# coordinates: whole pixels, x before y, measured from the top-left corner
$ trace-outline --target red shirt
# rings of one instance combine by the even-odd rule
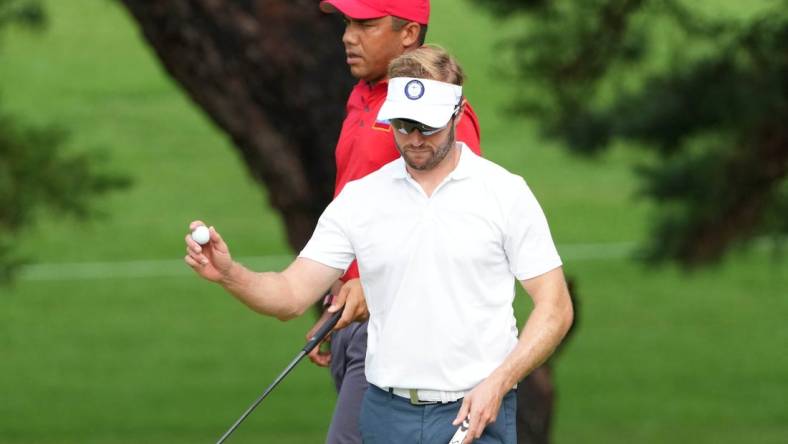
[[[346,115],[337,145],[335,155],[337,170],[334,196],[336,196],[348,182],[359,179],[401,156],[396,147],[392,130],[388,122],[377,122],[377,115],[386,97],[388,82],[384,80],[372,86],[367,82],[361,79],[351,92],[346,107]],[[471,107],[466,100],[463,115],[457,124],[456,140],[465,142],[475,153],[480,154],[480,133],[478,119]],[[354,261],[341,280],[346,281],[358,277],[358,265]]]

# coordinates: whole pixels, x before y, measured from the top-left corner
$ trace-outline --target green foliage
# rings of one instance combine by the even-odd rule
[[[33,0],[0,0],[0,31],[5,26],[9,24],[16,23],[36,28],[42,28],[45,24],[45,15],[40,2]]]
[[[788,170],[788,20],[788,1],[775,2],[748,18],[727,18],[722,14],[709,15],[678,1],[632,0],[554,1],[480,0],[482,4],[509,18],[519,12],[528,24],[506,46],[515,66],[513,75],[523,80],[515,108],[538,119],[547,135],[564,141],[570,151],[593,156],[621,141],[650,151],[649,160],[638,169],[642,181],[641,194],[660,205],[646,257],[656,260],[675,259],[691,266],[719,259],[734,243],[746,241],[763,232],[786,233],[785,194],[777,191],[785,187]]]
[[[39,128],[23,126],[0,108],[0,285],[9,282],[23,261],[14,254],[14,247],[19,241],[19,234],[34,224],[42,209],[48,209],[55,213],[85,219],[94,214],[89,204],[91,199],[110,190],[127,186],[129,182],[127,178],[97,171],[102,160],[96,153],[66,154],[64,150],[67,134],[65,130],[53,126]],[[44,26],[45,18],[41,5],[37,1],[17,0],[0,0],[0,32],[6,26],[13,23],[35,28]]]
[[[14,243],[18,241],[18,234],[33,224],[42,209],[48,209],[57,214],[68,215],[83,219],[95,214],[89,204],[92,198],[111,190],[127,186],[129,182],[127,178],[100,171],[100,164],[103,159],[94,153],[65,154],[63,145],[67,139],[65,131],[54,127],[36,128],[26,127],[16,122],[9,116],[0,112],[0,282],[9,280],[20,263],[12,254]]]

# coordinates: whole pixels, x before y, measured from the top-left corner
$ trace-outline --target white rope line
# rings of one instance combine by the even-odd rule
[[[97,279],[132,278],[167,277],[189,276],[193,274],[191,270],[185,263],[183,259],[167,259],[163,260],[145,260],[102,262],[53,263],[32,264],[22,268],[19,274],[19,280],[30,281],[90,280]],[[235,259],[255,269],[267,269],[280,267],[293,259],[293,255],[270,255],[257,257],[239,258]]]
[[[18,278],[25,281],[59,281],[127,278],[170,277],[189,276],[194,274],[182,259],[165,259],[163,260],[148,260],[64,263],[47,263],[33,264],[23,267]],[[558,248],[564,263],[579,261],[621,259],[632,255],[636,244],[632,242],[619,242],[615,243],[592,243],[563,245]],[[281,254],[239,258],[238,261],[256,270],[279,269],[293,259],[294,255]]]
[[[637,242],[613,242],[611,243],[588,243],[557,245],[558,251],[562,259],[566,263],[575,261],[598,260],[619,259],[631,257],[635,254]]]

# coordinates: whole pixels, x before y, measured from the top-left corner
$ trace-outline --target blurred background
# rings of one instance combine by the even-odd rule
[[[214,286],[198,280],[182,262],[188,222],[199,217],[220,229],[238,259],[257,270],[277,269],[288,263],[333,189],[333,149],[350,85],[339,39],[342,22],[318,14],[315,1],[200,2],[111,0],[0,0],[0,443],[210,443],[220,436],[302,347],[312,316],[285,323],[256,315]],[[788,1],[617,1],[433,0],[428,39],[455,53],[468,75],[465,92],[480,118],[484,155],[526,178],[544,208],[579,301],[579,321],[574,334],[552,363],[556,400],[552,436],[555,443],[788,443],[788,328],[788,268],[782,247],[788,226]],[[322,443],[336,396],[327,371],[303,362],[235,433],[233,442]],[[516,302],[520,322],[528,315],[527,296]],[[276,165],[302,165],[292,171]]]

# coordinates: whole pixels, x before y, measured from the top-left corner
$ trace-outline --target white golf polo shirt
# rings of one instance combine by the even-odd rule
[[[299,255],[343,271],[356,257],[370,314],[365,374],[369,382],[380,387],[456,391],[468,390],[483,380],[500,364],[516,345],[518,332],[512,307],[515,279],[524,280],[543,274],[561,265],[542,209],[522,178],[479,156],[461,142],[461,158],[456,168],[429,197],[407,172],[402,158],[390,162],[377,171],[348,184],[323,213],[312,237]]]

